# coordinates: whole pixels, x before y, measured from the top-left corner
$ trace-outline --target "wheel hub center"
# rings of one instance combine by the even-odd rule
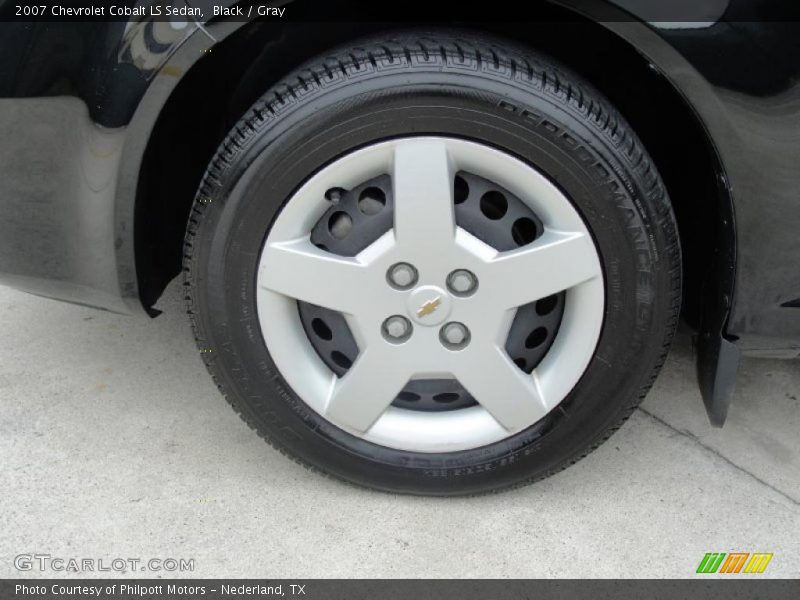
[[[413,321],[424,326],[435,326],[444,322],[451,312],[452,302],[450,295],[444,290],[436,286],[427,285],[418,287],[408,296],[407,305],[408,314]]]

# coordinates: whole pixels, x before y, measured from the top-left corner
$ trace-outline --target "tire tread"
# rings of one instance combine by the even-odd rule
[[[650,390],[667,357],[679,319],[681,296],[681,251],[673,212],[665,187],[640,141],[609,102],[580,77],[537,57],[534,50],[480,36],[464,37],[456,33],[437,33],[433,53],[426,44],[431,44],[430,34],[410,33],[387,39],[363,40],[310,62],[267,92],[234,126],[211,160],[195,198],[185,232],[183,267],[186,309],[203,362],[221,393],[248,426],[278,451],[312,471],[355,485],[359,485],[325,471],[287,451],[281,442],[264,431],[243,411],[225,385],[214,348],[210,347],[205,327],[197,309],[198,289],[194,241],[204,224],[207,210],[222,186],[228,170],[256,134],[310,94],[323,93],[328,87],[359,78],[367,73],[396,70],[398,61],[410,69],[419,64],[460,70],[470,63],[485,76],[515,84],[546,95],[554,102],[581,116],[583,122],[594,129],[609,147],[625,158],[631,171],[635,172],[644,185],[644,193],[658,215],[654,226],[661,229],[669,241],[664,258],[671,281],[666,320],[657,360],[635,396],[617,412],[615,420],[581,451],[554,468],[513,484],[485,492],[460,494],[470,496],[501,492],[531,484],[561,471],[583,459],[610,438],[630,417]]]

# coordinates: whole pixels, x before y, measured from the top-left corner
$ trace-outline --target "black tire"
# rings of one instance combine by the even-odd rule
[[[214,157],[196,197],[185,241],[185,272],[189,313],[202,357],[221,391],[245,421],[272,445],[307,466],[356,484],[388,491],[440,495],[477,494],[532,482],[564,469],[592,451],[622,425],[649,390],[667,354],[678,318],[681,292],[680,249],[674,216],[663,184],[643,146],[623,118],[596,89],[552,59],[498,40],[448,32],[413,32],[360,41],[309,62],[269,90],[235,126]],[[546,421],[505,440],[479,449],[442,454],[418,454],[377,446],[342,431],[315,413],[289,388],[267,352],[256,315],[255,274],[259,253],[271,223],[293,191],[320,167],[352,149],[387,138],[418,134],[441,134],[475,140],[497,147],[534,165],[565,192],[588,224],[600,253],[606,284],[606,309],[604,325],[594,358],[576,387]]]

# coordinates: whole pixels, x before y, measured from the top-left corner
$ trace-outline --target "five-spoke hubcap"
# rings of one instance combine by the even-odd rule
[[[588,366],[599,336],[604,312],[603,278],[598,253],[586,226],[568,199],[537,170],[509,155],[481,144],[447,138],[421,137],[383,142],[345,155],[311,177],[286,204],[269,231],[261,256],[258,277],[258,315],[265,343],[282,376],[306,404],[336,426],[375,443],[410,451],[437,452],[470,449],[494,442],[524,430],[543,418],[564,399]],[[544,231],[534,242],[501,252],[456,224],[454,180],[461,170],[503,185],[534,210],[544,225]],[[310,230],[332,204],[326,193],[333,189],[349,190],[373,178],[390,175],[393,197],[391,228],[352,257],[332,253],[311,243]],[[505,351],[505,343],[518,308],[566,291],[563,317],[551,347],[532,372],[524,372]],[[358,346],[357,358],[342,377],[332,373],[313,348],[297,313],[298,300],[343,314]],[[417,412],[392,406],[392,402],[412,379],[455,379],[477,400],[477,405],[447,412]]]

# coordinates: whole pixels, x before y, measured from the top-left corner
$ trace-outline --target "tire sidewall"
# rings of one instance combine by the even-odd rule
[[[197,303],[204,342],[215,355],[217,377],[249,422],[290,453],[337,476],[384,490],[432,493],[476,493],[548,474],[575,461],[609,434],[609,429],[626,417],[651,379],[654,364],[658,362],[670,316],[665,298],[672,294],[671,269],[664,249],[670,244],[668,233],[653,225],[663,217],[652,199],[664,190],[653,189],[621,152],[581,114],[545,95],[508,83],[462,73],[403,73],[363,79],[360,84],[328,90],[291,106],[253,128],[223,173],[204,193],[205,215],[195,237]],[[291,194],[319,169],[358,147],[410,134],[453,136],[493,146],[527,162],[550,178],[569,198],[592,232],[604,269],[606,296],[605,319],[595,355],[579,383],[546,422],[504,440],[479,449],[443,454],[412,453],[378,446],[342,431],[313,411],[290,389],[273,362],[261,335],[256,306],[256,277],[260,252],[271,224]]]

